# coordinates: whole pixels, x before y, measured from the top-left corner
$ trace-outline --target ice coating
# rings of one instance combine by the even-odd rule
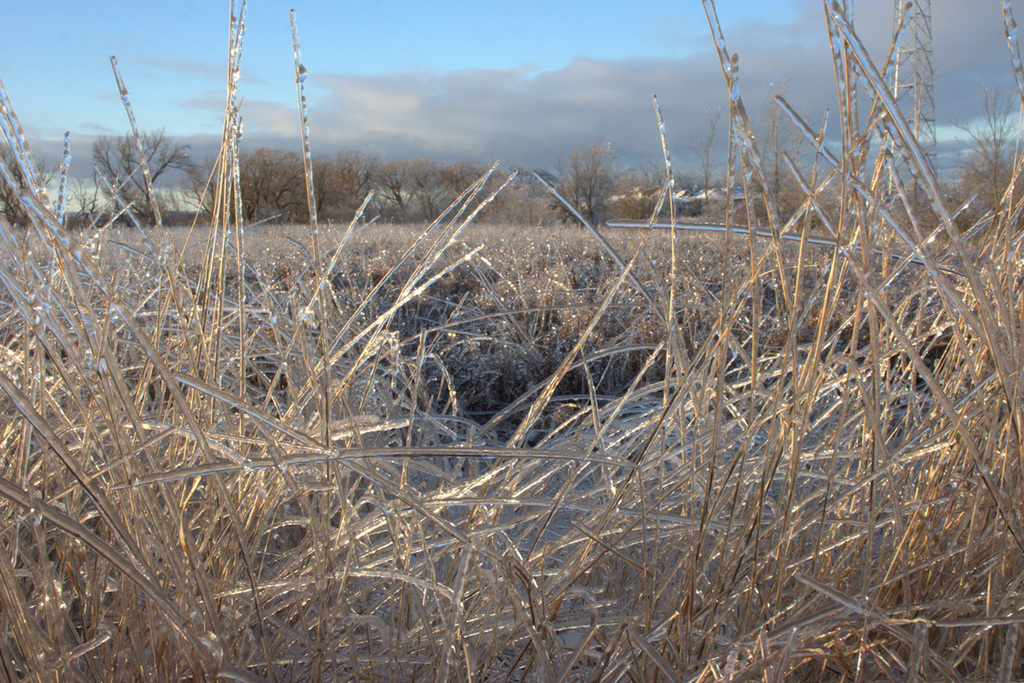
[[[1024,66],[1021,61],[1019,45],[1017,39],[1017,25],[1012,13],[1012,5],[1011,0],[1003,0],[1002,5],[1002,11],[1004,22],[1004,29],[1007,41],[1007,46],[1009,53],[1014,74],[1015,82],[1021,102],[1024,103]]]
[[[145,184],[147,196],[152,197],[154,194],[151,176],[145,153],[142,147],[142,140],[130,101],[128,91],[118,68],[116,56],[111,55],[110,61],[117,85],[129,122],[135,143]],[[163,227],[162,218],[158,203],[152,201],[153,216],[159,229]]]
[[[935,196],[939,196],[937,182],[923,151],[918,143],[908,122],[901,112],[892,93],[882,79],[869,58],[863,45],[854,33],[845,17],[834,7],[831,14],[832,22],[837,30],[837,34],[851,52],[865,74],[870,78],[870,83],[885,106],[893,120],[894,126],[898,129],[913,160],[916,167],[930,187],[935,190]]]
[[[310,218],[310,226],[315,235],[318,221],[317,217],[313,178],[312,157],[309,134],[308,105],[304,89],[304,85],[308,72],[303,63],[298,33],[297,20],[295,10],[290,11],[297,91],[302,139],[308,203]],[[314,240],[314,251],[319,252],[317,240]],[[319,259],[319,254],[315,253],[315,258]]]
[[[667,139],[665,122],[658,102],[657,95],[653,95],[652,99],[658,126],[660,139],[669,187],[674,197],[674,175],[672,169],[672,158],[667,143]]]
[[[714,3],[710,0],[703,0],[703,4],[710,28],[711,28],[719,57],[721,67],[727,79],[729,76],[729,66],[731,58],[727,49],[724,36]]]
[[[900,45],[902,45],[904,36],[906,32],[908,13],[913,3],[906,3],[902,9],[897,28],[892,43],[890,52],[883,75],[883,77],[886,83],[892,83],[893,81],[897,62],[897,57]]]
[[[15,114],[2,80],[0,80],[0,131],[6,139],[9,147],[13,153],[15,161],[28,183],[31,190],[45,205],[49,204],[45,186],[37,170],[20,122]]]
[[[731,84],[731,100],[735,103],[739,101],[740,97],[738,79],[739,70],[738,57],[736,54],[730,56],[729,67],[729,80]]]
[[[63,160],[60,167],[60,174],[58,200],[56,211],[57,220],[61,225],[66,225],[66,206],[67,188],[69,168],[72,158],[70,149],[71,145],[70,132],[65,133]]]

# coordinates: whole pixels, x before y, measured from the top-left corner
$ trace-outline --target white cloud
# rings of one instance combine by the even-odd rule
[[[712,42],[693,50],[683,59],[607,60],[580,58],[558,69],[544,70],[529,65],[500,69],[471,69],[438,73],[415,71],[371,76],[336,73],[312,73],[307,81],[313,149],[327,155],[346,148],[393,157],[428,156],[551,167],[557,158],[596,139],[608,143],[625,162],[660,159],[660,148],[650,98],[657,93],[665,117],[671,148],[683,169],[690,161],[689,140],[705,135],[708,111],[728,108],[728,98]],[[785,81],[787,100],[811,122],[820,121],[825,110],[836,108],[836,92],[821,3],[817,0],[804,0],[798,11],[787,18],[733,24],[726,36],[728,48],[739,55],[741,93],[756,127],[772,87]],[[1010,93],[1012,81],[998,7],[965,8],[960,0],[934,0],[933,36],[938,124],[969,120],[980,111],[982,85],[996,85]],[[299,123],[290,82],[277,88],[251,87],[243,108],[246,147],[267,144],[298,148]],[[885,59],[892,23],[890,2],[858,3],[857,27],[879,65]],[[223,105],[223,95],[207,89],[204,96],[194,93],[183,105],[191,111],[206,108],[215,115]],[[194,62],[154,62],[154,66],[193,73],[204,81],[211,73]],[[190,137],[196,158],[212,152],[215,136]],[[78,142],[77,169],[91,141]],[[832,117],[832,139],[838,135],[838,117]],[[724,147],[724,118],[718,136]],[[243,76],[242,95],[250,80]],[[82,130],[104,132],[107,127]]]

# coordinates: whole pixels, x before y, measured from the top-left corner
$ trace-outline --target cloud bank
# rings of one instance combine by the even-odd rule
[[[656,94],[666,121],[669,145],[680,168],[694,165],[692,141],[706,136],[708,112],[728,109],[728,95],[710,37],[704,49],[692,49],[685,58],[614,60],[578,58],[560,68],[544,70],[528,64],[503,69],[468,69],[446,72],[410,71],[371,76],[337,72],[312,72],[307,82],[313,151],[327,155],[345,149],[393,157],[428,156],[446,160],[471,159],[486,163],[497,160],[528,168],[551,168],[559,158],[594,141],[607,142],[620,160],[629,164],[656,163],[662,154],[651,99]],[[836,89],[821,3],[807,0],[787,19],[752,21],[731,26],[726,36],[729,49],[739,55],[740,90],[756,129],[773,90],[784,87],[786,99],[814,125],[836,106]],[[953,130],[949,122],[968,122],[980,113],[982,86],[993,86],[1012,93],[1013,87],[999,7],[986,6],[967,12],[958,0],[934,0],[933,31],[936,107],[940,130]],[[269,91],[263,81],[242,81],[258,85],[244,102],[245,146],[270,145],[298,149],[298,116],[291,82]],[[892,27],[891,3],[858,3],[857,29],[879,64],[884,60]],[[203,109],[215,121],[224,106],[221,92],[199,89],[181,97],[182,107],[192,114]],[[110,129],[97,124],[77,132],[75,173],[88,174],[91,133]],[[219,141],[216,135],[181,135],[193,148],[193,156],[200,158],[213,154]],[[211,72],[199,63],[160,64],[194,74],[206,89]],[[59,159],[60,141],[50,140],[37,145],[48,159]],[[954,163],[959,147],[947,140],[940,148],[947,167]],[[724,113],[718,136],[720,156],[724,156]],[[831,117],[833,140],[838,136],[838,117]]]

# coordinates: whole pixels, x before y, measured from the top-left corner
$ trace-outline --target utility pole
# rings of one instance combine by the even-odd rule
[[[906,11],[906,27],[895,58],[891,87],[894,97],[911,126],[933,172],[935,171],[936,140],[934,82],[932,57],[931,0],[913,0]],[[903,0],[894,0],[893,35],[897,32],[907,3]]]

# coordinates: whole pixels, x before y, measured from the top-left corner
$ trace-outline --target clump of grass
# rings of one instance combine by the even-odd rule
[[[472,221],[503,181],[492,169],[426,230],[376,226],[250,228],[239,223],[235,206],[236,96],[229,86],[224,145],[213,188],[220,208],[209,225],[185,231],[67,233],[38,182],[23,197],[32,222],[24,232],[0,225],[0,603],[0,665],[8,678],[65,679],[493,679],[1012,678],[1024,675],[1019,662],[1023,566],[1021,507],[1021,204],[1009,194],[986,230],[958,232],[926,166],[916,169],[938,225],[919,222],[891,158],[864,155],[868,141],[890,135],[894,154],[913,164],[920,152],[840,7],[825,6],[842,104],[839,153],[779,102],[819,151],[813,173],[791,164],[804,193],[803,208],[783,225],[765,196],[768,234],[681,235],[679,231],[528,235],[523,242]],[[745,183],[759,175],[759,158],[739,97],[730,102],[730,128]],[[3,89],[0,127],[26,179],[34,164]],[[708,1],[729,93],[735,93],[733,62]],[[231,60],[237,70],[241,23],[233,10]],[[887,175],[910,221],[896,220]],[[857,116],[857,92],[867,93],[871,112]]]

